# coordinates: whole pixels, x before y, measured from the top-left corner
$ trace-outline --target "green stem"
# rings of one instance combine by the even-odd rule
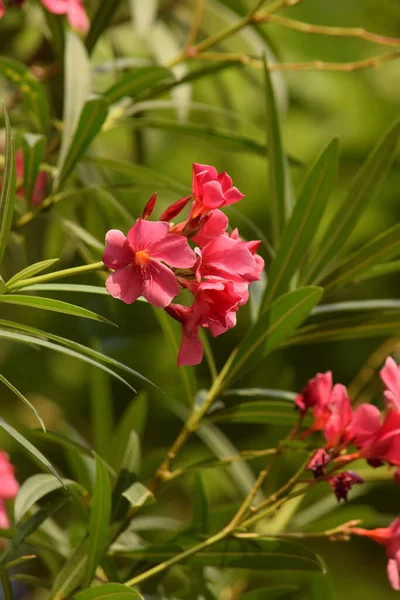
[[[232,533],[230,529],[226,528],[208,539],[188,549],[166,561],[161,563],[139,575],[125,582],[125,585],[129,587],[136,585],[164,571],[170,567],[201,551],[210,547],[225,538]]]
[[[6,570],[2,569],[0,571],[0,577],[3,589],[4,596],[5,600],[13,600],[13,596],[11,584]]]
[[[18,281],[6,288],[6,292],[12,292],[35,284],[48,282],[58,279],[97,271],[106,269],[102,261],[90,264],[58,271],[35,277],[30,278],[20,281]]]

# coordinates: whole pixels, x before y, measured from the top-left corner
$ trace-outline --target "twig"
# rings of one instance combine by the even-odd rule
[[[195,42],[198,30],[201,24],[206,2],[206,0],[197,0],[195,10],[193,21],[192,21],[188,40],[187,47],[191,47]]]
[[[312,24],[301,22],[277,15],[271,15],[262,13],[258,13],[253,19],[253,21],[270,23],[280,25],[303,33],[339,37],[347,37],[356,38],[371,42],[379,45],[400,47],[400,38],[394,38],[369,32],[362,28],[348,28],[325,26]]]

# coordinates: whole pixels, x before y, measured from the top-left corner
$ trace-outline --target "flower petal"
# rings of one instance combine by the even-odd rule
[[[172,266],[183,268],[188,268],[193,266],[196,260],[196,255],[188,244],[186,237],[174,234],[171,233],[149,247],[149,252],[152,258],[163,261]]]
[[[164,238],[169,233],[169,224],[162,221],[150,221],[139,219],[129,231],[127,237],[131,246],[135,251],[139,251],[148,248],[148,246]]]
[[[61,15],[62,14],[67,14],[69,7],[69,0],[41,0],[42,3],[45,8],[50,12]]]
[[[7,529],[10,527],[10,523],[6,510],[4,502],[1,498],[0,500],[0,529]]]
[[[134,253],[129,244],[128,240],[122,232],[118,230],[111,230],[107,232],[105,240],[106,242],[105,252],[102,258],[103,263],[109,268],[114,270],[126,267],[134,261]]]
[[[186,335],[183,327],[182,329],[182,337],[181,344],[178,356],[178,366],[191,365],[196,365],[202,362],[203,355],[203,347],[201,342],[197,335]]]
[[[389,559],[387,566],[387,572],[389,581],[391,585],[394,590],[400,590],[400,584],[399,569],[397,563],[395,559]]]
[[[175,276],[173,272],[159,261],[151,259],[147,271],[146,278],[143,283],[143,291],[142,293],[146,300],[154,306],[161,308],[164,308],[170,304],[173,298],[179,294],[179,287]]]
[[[228,226],[228,218],[221,210],[216,209],[209,212],[209,217],[205,223],[200,229],[196,235],[192,238],[194,243],[198,245],[203,247],[209,242],[221,235],[225,232]]]
[[[70,0],[67,16],[68,16],[68,20],[72,28],[83,32],[87,32],[89,28],[90,24],[88,17],[84,8],[79,0]]]
[[[136,267],[128,267],[110,274],[106,282],[106,290],[114,297],[120,299],[127,304],[131,304],[142,294],[143,284],[143,280],[140,269]]]

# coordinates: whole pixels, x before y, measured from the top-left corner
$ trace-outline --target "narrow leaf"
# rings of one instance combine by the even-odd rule
[[[151,89],[158,84],[172,77],[171,72],[164,67],[152,66],[150,67],[141,67],[129,72],[123,76],[104,93],[105,97],[109,100],[110,103],[115,103],[125,97],[134,97],[139,94]]]
[[[155,20],[158,6],[158,0],[147,0],[145,3],[141,0],[130,0],[130,4],[133,21],[139,36],[144,37],[150,30]]]
[[[17,294],[5,294],[0,296],[0,302],[3,303],[17,305],[51,311],[94,320],[112,325],[116,325],[104,317],[103,317],[85,308],[62,301],[38,296],[29,296]]]
[[[8,387],[20,400],[30,408],[35,415],[38,421],[44,432],[47,432],[43,421],[39,413],[27,398],[9,381],[2,375],[0,373],[0,381]]]
[[[111,487],[108,473],[100,457],[95,452],[96,468],[96,477],[95,479],[89,528],[87,560],[84,586],[88,587],[92,580],[98,564],[105,549],[107,541],[108,531],[111,514]]]
[[[2,261],[7,245],[8,239],[11,229],[14,210],[16,182],[16,171],[14,147],[13,141],[11,135],[11,129],[7,111],[3,105],[4,114],[6,135],[5,150],[5,163],[1,189],[0,202],[0,262]]]
[[[48,474],[36,474],[25,480],[21,487],[15,500],[14,509],[14,515],[17,522],[21,520],[27,512],[31,509],[33,505],[46,495],[58,489],[73,485],[77,486],[76,482],[66,479],[62,482],[52,475]]]
[[[105,2],[100,2],[91,22],[90,28],[86,38],[86,47],[89,54],[91,54],[95,46],[103,31],[110,26],[111,21],[121,2],[121,0],[108,0]]]
[[[122,584],[114,583],[108,583],[89,589],[80,592],[74,596],[74,600],[143,600],[143,597],[136,591]]]
[[[54,579],[54,583],[49,595],[48,600],[62,600],[70,595],[78,586],[81,582],[86,572],[87,552],[87,539],[84,539],[80,545],[75,550]]]
[[[33,134],[29,133],[25,133],[22,138],[22,142],[24,161],[24,190],[27,201],[31,203],[35,185],[39,172],[40,164],[44,159],[46,143],[46,138],[42,135]]]
[[[2,418],[0,416],[0,427],[20,444],[53,474],[61,483],[63,485],[62,481],[56,470],[53,467],[44,455],[36,448],[21,434],[10,425]]]
[[[303,322],[320,299],[323,292],[322,288],[310,286],[298,289],[283,295],[276,300],[266,312],[262,314],[260,318],[245,336],[240,344],[234,357],[226,379],[228,381],[241,376],[251,368],[292,334],[299,325]]]
[[[202,477],[200,473],[196,473],[194,478],[193,501],[193,515],[192,520],[195,531],[200,534],[205,534],[209,533],[209,522],[208,505],[206,493]]]
[[[211,415],[210,420],[214,422],[225,422],[255,424],[267,424],[289,426],[293,426],[298,422],[299,414],[295,410],[295,405],[287,402],[269,401],[258,401],[242,403],[228,408],[217,411]]]
[[[16,282],[23,280],[28,279],[47,269],[60,260],[57,258],[55,259],[50,259],[38,262],[28,266],[24,269],[17,273],[7,281],[7,286],[10,286]]]
[[[154,497],[151,491],[147,488],[140,482],[135,482],[127,488],[122,494],[129,502],[132,507],[137,508],[154,501]]]
[[[321,279],[321,274],[324,270],[343,248],[369,203],[378,193],[395,157],[400,128],[400,120],[398,120],[383,137],[371,153],[357,175],[344,202],[333,217],[327,230],[313,256],[309,261],[302,279],[302,283],[317,282]]]
[[[288,291],[291,279],[302,262],[305,254],[310,247],[317,230],[331,192],[337,171],[338,163],[338,143],[335,138],[325,149],[310,171],[290,219],[282,234],[282,239],[268,274],[268,282],[262,306],[264,310],[274,300],[279,296]]]

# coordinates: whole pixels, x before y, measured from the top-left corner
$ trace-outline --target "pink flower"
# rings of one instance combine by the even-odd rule
[[[71,27],[83,32],[87,32],[90,25],[87,15],[83,6],[84,0],[41,0],[43,6],[53,14],[62,15],[66,15]]]
[[[172,303],[165,308],[166,312],[176,320],[182,324],[182,334],[181,343],[178,355],[178,366],[195,365],[201,363],[203,356],[203,346],[198,336],[199,326],[193,314],[193,309],[179,304]]]
[[[198,250],[198,253],[201,259],[197,265],[196,274],[198,281],[203,277],[210,277],[208,276],[220,277],[232,281],[242,282],[246,279],[246,275],[254,270],[255,260],[252,254],[245,244],[241,241],[232,239],[225,235],[221,235],[205,245],[202,251]]]
[[[380,544],[385,546],[387,556],[389,559],[387,569],[388,578],[393,589],[400,590],[400,518],[398,517],[391,523],[389,527],[369,530],[355,527],[351,529],[351,533],[357,535],[370,538],[372,540]]]
[[[208,215],[209,218],[206,221],[200,228],[197,234],[193,238],[194,243],[201,247],[205,246],[205,245],[221,235],[224,234],[228,226],[228,217],[222,212],[217,209],[211,211]]]
[[[244,196],[236,187],[232,187],[232,181],[226,172],[218,173],[215,168],[211,166],[194,163],[193,165],[192,188],[195,204],[192,211],[192,218],[209,210],[218,208],[235,203],[241,200]]]
[[[185,207],[191,198],[191,195],[178,200],[171,205],[164,211],[160,217],[160,220],[165,221],[170,221],[176,217]],[[185,223],[182,223],[182,227]],[[183,227],[180,228],[183,229]]]
[[[386,399],[388,407],[400,411],[400,369],[392,357],[388,357],[383,368],[381,369],[380,374],[381,378],[388,389],[383,392]]]
[[[0,528],[5,529],[9,528],[10,524],[8,516],[5,507],[4,500],[14,499],[19,491],[19,485],[14,476],[14,468],[9,461],[8,455],[4,452],[0,452]]]
[[[4,16],[6,9],[6,7],[3,0],[0,0],[0,18]]]
[[[350,442],[360,448],[368,445],[373,440],[381,426],[381,414],[379,410],[376,406],[369,404],[361,404],[354,412],[352,418],[345,435],[347,442]]]
[[[106,284],[107,289],[111,295],[122,300],[129,305],[143,294],[147,301],[157,307],[163,308],[169,305],[172,300],[179,292],[179,286],[175,275],[171,269],[165,266],[164,262],[174,267],[183,268],[190,268],[195,263],[195,254],[190,248],[186,239],[181,236],[169,233],[169,223],[159,221],[153,222],[139,219],[129,231],[127,237],[119,230],[110,230],[106,236],[106,248],[102,259],[105,265],[114,271],[108,278]]]
[[[315,377],[309,380],[307,385],[295,399],[295,403],[302,415],[305,415],[309,408],[313,408],[314,418],[314,422],[312,426],[312,430],[323,430],[331,414],[331,411],[329,406],[331,398],[332,388],[332,371],[324,373],[317,373]]]
[[[325,473],[325,467],[330,463],[330,458],[324,448],[319,448],[315,453],[309,462],[306,468],[313,472],[315,478],[321,478]]]
[[[336,384],[332,390],[329,406],[331,413],[324,429],[324,434],[329,447],[333,448],[337,445],[345,434],[347,428],[351,422],[353,414],[349,397],[348,397],[346,388],[341,384]]]

